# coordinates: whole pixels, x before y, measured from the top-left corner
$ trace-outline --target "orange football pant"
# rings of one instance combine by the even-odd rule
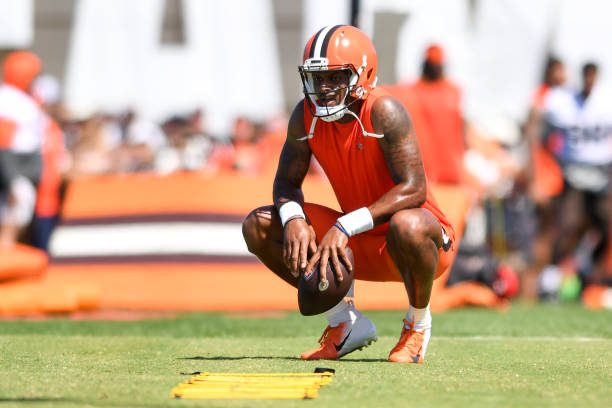
[[[386,237],[387,223],[381,233],[379,228],[359,234],[349,238],[348,246],[352,249],[354,256],[354,264],[355,278],[368,281],[403,281],[400,274],[387,250]],[[343,214],[327,207],[310,203],[305,203],[304,210],[312,224],[319,242],[339,218]],[[454,256],[454,249],[445,250],[440,247],[439,252],[438,265],[435,275],[435,280],[448,270]]]

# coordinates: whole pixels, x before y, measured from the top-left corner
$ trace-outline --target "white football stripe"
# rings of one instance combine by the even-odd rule
[[[488,336],[448,336],[436,335],[433,333],[430,341],[492,341],[496,341],[539,342],[612,342],[612,338],[592,337],[564,337],[542,336],[528,336],[524,337],[510,336],[498,336],[494,335]],[[379,340],[397,341],[397,338],[393,336],[379,336]]]
[[[432,336],[432,340],[436,339],[445,340],[454,340],[477,341],[506,341],[510,340],[543,342],[548,341],[561,341],[584,342],[612,342],[612,338],[584,337],[564,337],[542,336],[528,336],[524,337],[508,336]]]
[[[315,48],[313,56],[313,58],[321,58],[321,49],[324,42],[324,40],[328,32],[334,27],[333,25],[329,25],[323,29],[317,38],[316,44],[312,44]]]
[[[166,223],[149,223],[81,226],[60,226],[54,231],[50,244],[50,252],[53,257],[75,257],[98,256],[173,254],[226,255],[236,255],[241,256],[249,254],[241,232],[241,223],[204,223],[184,222]]]

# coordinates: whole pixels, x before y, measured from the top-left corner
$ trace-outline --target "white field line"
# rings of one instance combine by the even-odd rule
[[[471,341],[506,341],[510,340],[521,341],[543,341],[588,342],[612,342],[612,338],[582,337],[563,337],[541,336],[530,336],[526,337],[510,336],[436,336],[434,332],[432,335],[432,339],[446,340]]]

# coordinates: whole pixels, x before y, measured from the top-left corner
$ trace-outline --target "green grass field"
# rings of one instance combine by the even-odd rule
[[[321,406],[374,407],[605,407],[612,406],[612,311],[588,311],[576,305],[540,306],[515,305],[506,313],[477,309],[464,309],[435,315],[432,338],[424,365],[403,365],[386,362],[386,357],[399,336],[403,311],[365,312],[378,326],[379,341],[363,351],[350,354],[340,361],[322,362],[302,362],[299,353],[314,346],[326,323],[323,317],[303,317],[295,312],[265,318],[256,318],[238,314],[193,313],[180,315],[176,318],[130,322],[50,320],[42,321],[0,321],[0,406],[39,407],[47,406],[172,407],[228,406],[305,407]],[[222,372],[310,372],[318,366],[335,368],[337,373],[332,383],[320,389],[318,398],[313,400],[175,400],[170,398],[170,389],[191,377],[180,373],[199,371]]]

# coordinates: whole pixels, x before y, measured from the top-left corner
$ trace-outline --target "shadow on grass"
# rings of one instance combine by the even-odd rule
[[[30,403],[53,402],[76,403],[81,402],[76,400],[63,398],[39,397],[18,397],[10,398],[0,397],[0,403]]]
[[[379,359],[373,358],[375,359],[369,358],[371,359],[342,359],[339,361],[356,363],[367,362],[390,362],[386,359],[382,359],[378,358]]]
[[[106,401],[91,401],[87,402],[83,400],[63,398],[59,397],[57,398],[47,397],[49,398],[41,397],[13,397],[15,398],[0,397],[0,404],[6,403],[21,404],[27,405],[29,403],[35,404],[42,403],[56,403],[60,406],[98,406],[103,407],[107,406],[118,407],[134,408],[138,407],[145,408],[164,408],[168,406],[167,404],[145,403],[143,404],[131,402],[126,403],[114,401],[115,402],[110,403]]]
[[[258,360],[256,359],[271,360],[283,360],[304,361],[298,357],[276,356],[213,356],[209,357],[199,356],[194,356],[192,357],[180,357],[176,359],[181,360],[200,360],[207,361],[242,360],[251,359]],[[387,362],[387,359],[343,359],[337,360],[335,361],[350,362]]]
[[[302,360],[297,357],[275,356],[214,356],[210,357],[198,356],[194,356],[192,357],[181,357],[176,359],[181,360],[231,360],[256,359],[272,360],[274,359],[293,360]]]

